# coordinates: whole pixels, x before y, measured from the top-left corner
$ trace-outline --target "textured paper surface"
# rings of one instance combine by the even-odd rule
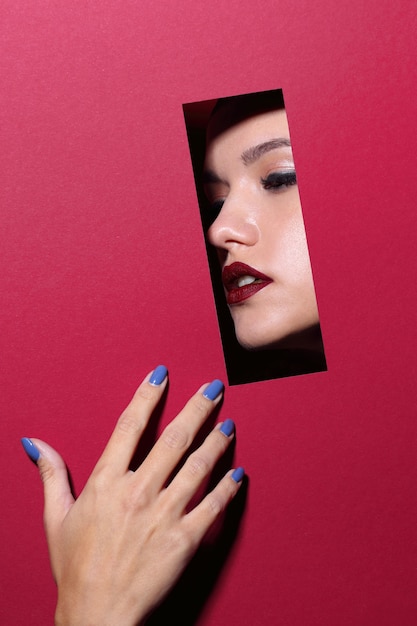
[[[42,528],[42,491],[37,473],[20,449],[20,436],[39,436],[62,452],[79,493],[119,415],[142,377],[160,361],[170,368],[170,387],[160,424],[161,428],[204,381],[226,376],[200,222],[181,104],[226,95],[277,88],[284,89],[329,372],[228,388],[220,414],[237,422],[237,442],[233,464],[245,465],[250,480],[232,515],[243,512],[236,538],[218,576],[220,557],[203,554],[199,569],[178,592],[184,610],[175,623],[235,626],[242,624],[304,626],[414,626],[417,622],[416,573],[416,260],[416,74],[415,55],[416,7],[411,1],[287,2],[140,2],[93,1],[86,3],[14,0],[1,3],[1,158],[2,304],[0,413],[2,426],[2,596],[0,622],[14,625],[52,623],[55,595]],[[213,590],[204,603],[198,590],[208,584]]]

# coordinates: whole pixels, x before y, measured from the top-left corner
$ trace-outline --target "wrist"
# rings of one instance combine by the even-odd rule
[[[97,601],[92,600],[96,606],[91,606],[91,603],[84,603],[77,599],[68,601],[59,599],[56,608],[54,622],[55,626],[144,626],[146,622],[146,617],[135,612],[135,617],[125,614],[120,610],[114,607],[110,610]]]
[[[144,626],[146,620],[140,618],[132,620],[132,618],[123,616],[114,612],[103,611],[95,608],[83,610],[76,606],[69,607],[59,603],[56,608],[54,622],[55,626]]]

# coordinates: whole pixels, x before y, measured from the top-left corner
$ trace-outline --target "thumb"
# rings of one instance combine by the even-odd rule
[[[24,438],[21,443],[29,457],[37,464],[44,487],[44,497],[45,501],[44,514],[44,520],[47,537],[50,539],[62,522],[74,502],[74,498],[72,494],[66,466],[61,456],[50,446],[41,440]]]

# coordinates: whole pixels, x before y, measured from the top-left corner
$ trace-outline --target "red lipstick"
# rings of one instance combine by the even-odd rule
[[[252,267],[240,262],[236,262],[223,268],[222,275],[222,279],[226,292],[226,298],[229,305],[237,304],[251,297],[272,282],[272,279]]]

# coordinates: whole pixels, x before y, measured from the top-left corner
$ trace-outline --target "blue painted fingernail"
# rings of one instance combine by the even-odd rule
[[[216,379],[210,383],[203,393],[203,396],[212,401],[214,401],[220,394],[223,390],[224,386],[221,380]]]
[[[26,453],[33,462],[37,463],[38,460],[40,456],[40,453],[38,449],[33,442],[29,438],[25,437],[21,439],[21,441],[22,445]]]
[[[232,419],[226,419],[223,423],[220,428],[220,432],[222,432],[226,437],[230,437],[234,431],[235,429],[235,425]]]
[[[241,467],[236,468],[231,475],[231,478],[237,483],[241,482],[245,474],[245,472],[243,468]]]
[[[166,377],[168,372],[167,368],[163,365],[160,365],[155,368],[149,380],[149,383],[155,386],[159,386],[164,381]]]

